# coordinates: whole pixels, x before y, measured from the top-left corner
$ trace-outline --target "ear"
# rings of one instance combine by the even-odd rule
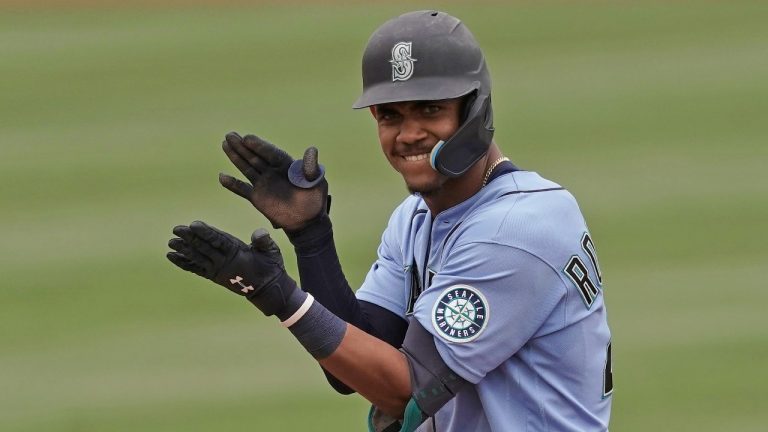
[[[376,107],[372,105],[373,106],[369,106],[370,113],[371,113],[375,120],[376,116]]]

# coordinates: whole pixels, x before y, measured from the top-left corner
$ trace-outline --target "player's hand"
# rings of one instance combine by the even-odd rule
[[[318,164],[317,150],[314,146],[307,149],[302,160],[294,162],[293,158],[282,150],[268,142],[254,135],[241,136],[234,132],[229,132],[222,144],[223,150],[231,161],[250,182],[245,182],[225,174],[220,174],[219,181],[225,188],[246,199],[270,221],[275,228],[282,228],[288,231],[296,231],[306,226],[308,222],[327,211],[328,193],[328,184],[324,177],[323,167]]]
[[[195,221],[188,226],[182,225],[174,227],[173,232],[177,237],[170,240],[167,245],[175,251],[167,253],[167,258],[178,267],[208,279],[236,293],[245,297],[260,309],[267,316],[276,315],[283,321],[299,308],[306,295],[286,273],[280,249],[263,228],[253,232],[250,246],[235,237],[199,221]]]

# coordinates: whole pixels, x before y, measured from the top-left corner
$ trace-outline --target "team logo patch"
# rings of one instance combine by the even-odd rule
[[[488,302],[480,292],[468,285],[454,285],[442,292],[433,308],[432,321],[434,327],[442,337],[452,342],[462,343],[471,341],[478,337],[484,329],[489,316]]]
[[[406,81],[412,76],[414,69],[414,63],[416,59],[412,58],[411,55],[412,42],[397,42],[392,49],[392,57],[390,61],[392,65],[392,81]]]

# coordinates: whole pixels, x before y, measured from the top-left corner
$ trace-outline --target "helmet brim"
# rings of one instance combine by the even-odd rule
[[[481,87],[481,83],[477,81],[468,81],[464,79],[445,77],[428,77],[423,78],[413,78],[407,81],[384,82],[373,85],[366,89],[353,105],[352,109],[359,109],[381,104],[410,101],[420,101],[453,99],[467,95]]]

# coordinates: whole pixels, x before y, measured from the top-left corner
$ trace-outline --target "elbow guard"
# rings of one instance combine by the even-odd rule
[[[436,348],[433,335],[426,330],[415,318],[410,317],[408,329],[401,350],[405,355],[408,361],[411,376],[412,398],[424,414],[431,417],[460,391],[471,384],[451,370],[445,363]]]
[[[373,407],[369,415],[369,431],[384,432],[412,432],[427,419],[433,416],[461,390],[472,384],[459,376],[446,365],[436,348],[433,335],[426,330],[415,318],[409,316],[409,324],[401,350],[405,355],[409,365],[412,397],[406,407],[402,421],[393,419]]]

